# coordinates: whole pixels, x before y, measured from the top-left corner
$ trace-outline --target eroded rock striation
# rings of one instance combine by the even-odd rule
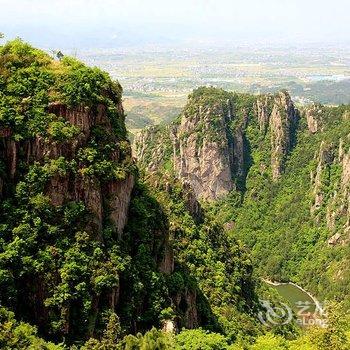
[[[232,103],[222,95],[217,101],[207,104],[205,100],[201,103],[201,97],[192,96],[181,116],[180,122],[164,128],[147,128],[136,137],[135,144],[136,155],[140,162],[149,172],[158,171],[165,158],[169,159],[172,169],[180,180],[190,186],[198,199],[211,200],[221,198],[235,188],[232,180],[233,174],[233,165],[234,149],[233,138],[229,131],[229,124],[233,117]],[[243,139],[237,135],[237,144],[236,148],[237,158],[241,156],[243,145],[238,144]]]
[[[221,102],[208,106],[195,105],[196,110],[190,112],[186,110],[176,130],[174,146],[174,167],[178,177],[191,184],[191,186],[197,197],[206,200],[217,199],[228,193],[233,189],[232,175],[232,165],[230,157],[233,152],[227,133],[227,118],[230,118],[230,112],[225,111]]]
[[[177,170],[182,178],[182,186],[172,177],[153,186],[141,180],[132,156],[124,121],[121,86],[106,74],[70,58],[55,61],[48,55],[17,40],[0,48],[1,96],[0,121],[0,270],[0,305],[15,312],[15,317],[37,326],[41,336],[58,341],[66,339],[67,343],[82,342],[90,337],[101,337],[110,320],[119,320],[122,327],[128,332],[136,333],[161,324],[167,316],[173,319],[178,329],[212,325],[216,322],[210,305],[238,310],[235,305],[250,303],[242,291],[254,292],[250,261],[243,256],[241,265],[235,263],[241,253],[238,243],[228,242],[219,226],[207,221],[197,196],[218,197],[232,189],[232,153],[221,153],[227,142],[232,150],[234,140],[227,127],[234,113],[231,101],[223,94],[223,104],[214,102],[210,107],[199,107],[179,124],[166,127],[164,133],[157,127],[146,130],[138,148],[141,164],[152,173],[162,167],[173,170],[173,159],[179,166]],[[219,270],[225,281],[219,288],[226,291],[221,304],[216,301],[217,287],[210,284]],[[236,158],[242,158],[243,126],[237,133]],[[195,163],[185,161],[195,148]],[[198,183],[192,173],[207,180],[205,184]],[[196,134],[198,125],[203,126],[203,137]],[[188,142],[187,133],[193,133],[193,139]],[[221,131],[219,140],[215,133],[218,127]],[[211,165],[211,157],[221,159]],[[209,237],[219,237],[217,243]]]
[[[96,128],[101,128],[107,135],[113,135],[113,129],[107,114],[107,107],[102,104],[92,107],[82,106],[69,108],[64,103],[52,103],[48,108],[48,113],[52,113],[58,118],[62,118],[79,129],[79,133],[76,137],[62,142],[49,139],[39,135],[24,141],[14,141],[10,135],[1,138],[0,153],[7,169],[5,173],[9,174],[9,180],[14,183],[20,176],[20,163],[25,163],[28,167],[36,163],[42,164],[60,159],[65,160],[73,160],[78,158],[78,152],[88,145],[92,138],[91,131]],[[90,230],[100,232],[103,225],[103,220],[107,214],[116,232],[121,235],[127,220],[127,215],[134,178],[131,172],[126,171],[122,179],[113,179],[101,182],[96,176],[83,176],[84,162],[78,160],[77,169],[65,173],[58,171],[53,174],[45,186],[44,191],[54,206],[61,206],[72,201],[83,201],[91,214],[89,225]],[[114,147],[111,151],[110,159],[116,164],[122,165],[126,168],[132,166],[131,151],[130,145],[121,149],[120,143],[128,145],[128,140],[118,140],[117,137],[112,137]],[[115,101],[120,118],[124,118],[122,106],[120,101]]]
[[[339,139],[338,144],[321,141],[317,157],[317,166],[315,171],[311,173],[312,187],[312,191],[314,198],[311,208],[311,213],[318,224],[320,224],[325,216],[327,229],[329,230],[329,235],[328,244],[332,246],[339,244],[346,244],[350,239],[350,193],[349,189],[350,177],[350,161],[349,150],[343,139]]]
[[[269,120],[271,132],[271,168],[273,180],[277,180],[284,171],[285,161],[293,146],[293,140],[296,129],[299,116],[297,111],[288,93],[284,92],[280,92],[274,99],[274,105]]]
[[[309,131],[313,134],[321,130],[322,130],[323,125],[322,124],[322,119],[323,111],[322,106],[315,104],[313,104],[305,109],[304,113],[306,118],[307,124]]]
[[[233,190],[242,190],[251,163],[249,146],[251,147],[247,127],[256,128],[262,145],[265,139],[270,138],[269,152],[270,156],[270,166],[273,181],[277,181],[283,172],[286,159],[293,147],[299,117],[299,113],[287,92],[282,92],[274,96],[268,95],[256,97],[233,94],[213,88],[201,88],[190,94],[188,102],[177,122],[165,127],[148,127],[135,138],[135,153],[141,165],[148,172],[157,172],[166,164],[167,169],[171,168],[176,178],[190,186],[199,200],[210,201],[219,199],[224,197]]]

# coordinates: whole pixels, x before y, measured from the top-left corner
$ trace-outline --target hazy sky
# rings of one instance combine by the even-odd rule
[[[260,42],[275,43],[336,42],[341,43],[350,42],[350,0],[174,0],[14,0],[0,0],[0,32],[4,32],[7,37],[19,36],[39,46],[56,47],[96,47],[153,44],[169,44],[210,42],[219,44],[226,41],[239,44]]]

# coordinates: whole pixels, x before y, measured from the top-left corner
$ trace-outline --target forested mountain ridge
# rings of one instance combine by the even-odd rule
[[[154,171],[159,170],[159,163],[171,160],[176,177],[180,178],[183,182],[188,182],[199,199],[210,200],[222,198],[234,189],[244,190],[245,183],[248,171],[251,164],[250,153],[251,141],[246,138],[246,128],[258,127],[257,135],[263,142],[269,138],[265,134],[269,131],[271,145],[269,170],[271,171],[273,180],[277,180],[282,174],[286,159],[293,146],[297,126],[299,119],[299,114],[287,92],[282,92],[274,96],[265,95],[257,99],[253,95],[243,94],[235,94],[213,88],[199,88],[190,95],[188,103],[178,121],[169,126],[170,130],[162,131],[160,127],[147,128],[136,137],[135,144],[136,154],[140,162],[147,170]],[[157,139],[159,147],[153,145],[153,139]],[[255,125],[250,119],[255,115]],[[173,156],[169,157],[171,151]]]
[[[275,95],[263,95],[259,96],[232,93],[213,88],[199,88],[192,93],[181,116],[172,125],[147,128],[135,139],[135,148],[140,164],[146,171],[162,177],[164,173],[169,173],[192,190],[205,208],[211,210],[221,224],[225,225],[230,235],[243,241],[251,248],[255,266],[263,277],[284,281],[296,281],[323,299],[344,300],[350,292],[349,283],[348,253],[349,227],[348,194],[350,114],[350,106],[328,107],[316,104],[298,110],[287,92],[283,91]]]
[[[121,235],[125,225],[134,179],[134,166],[124,124],[120,85],[111,81],[106,74],[96,69],[91,69],[70,58],[64,58],[61,62],[55,61],[44,53],[17,40],[2,47],[0,56],[1,86],[1,210],[1,304],[14,310],[17,317],[34,322],[45,335],[69,337],[73,334],[92,334],[104,308],[113,308],[118,299],[119,291],[119,271],[123,270],[127,261],[120,255],[117,240]]]
[[[279,213],[279,203],[270,200],[288,176],[294,154],[298,154],[306,123],[285,92],[275,96],[238,95],[211,88],[202,88],[194,91],[182,117],[172,125],[146,130],[139,139],[137,147],[141,171],[133,158],[125,127],[121,86],[98,68],[91,68],[70,57],[55,58],[16,39],[0,48],[0,349],[78,349],[87,350],[132,349],[221,350],[303,349],[308,350],[349,349],[349,322],[339,306],[330,310],[327,327],[301,332],[294,323],[262,323],[256,315],[265,311],[258,298],[268,299],[273,307],[281,303],[276,293],[259,281],[265,272],[262,264],[254,274],[251,255],[237,237],[252,248],[255,260],[263,251],[251,243],[261,222],[258,216],[248,222],[245,215],[264,215],[269,220],[268,207],[263,201],[270,201]],[[335,230],[329,245],[344,247],[346,232],[337,217],[343,217],[342,204],[347,194],[346,186],[347,172],[337,170],[341,191],[330,202],[328,177],[323,176],[324,169],[333,175],[333,163],[346,164],[346,132],[347,108],[331,109],[314,107],[306,115],[312,133],[322,136],[322,141],[333,140],[333,133],[324,138],[328,125],[341,113],[344,117],[338,127],[344,137],[340,147],[312,146],[309,151],[319,155],[318,170],[312,174],[312,222],[322,221],[322,207],[331,203],[340,210],[335,215]],[[276,267],[276,274],[288,273],[297,279],[290,265]]]
[[[258,307],[256,291],[257,282],[253,275],[249,256],[237,241],[227,237],[221,225],[213,223],[206,213],[202,212],[197,201],[190,191],[186,191],[175,181],[164,182],[163,188],[153,189],[142,183],[127,140],[122,103],[122,87],[97,68],[90,68],[67,56],[57,60],[18,39],[0,47],[0,200],[0,301],[1,309],[0,346],[6,348],[25,348],[34,342],[38,348],[55,347],[37,338],[35,328],[21,322],[26,322],[37,327],[39,334],[46,339],[81,345],[92,336],[119,347],[137,346],[140,339],[130,336],[121,342],[124,335],[163,326],[166,321],[178,329],[204,327],[209,330],[224,332],[232,342],[238,337],[258,334],[262,328],[253,314]],[[87,348],[100,346],[91,339]],[[242,321],[248,326],[243,329],[240,325]],[[196,215],[190,215],[196,207]]]

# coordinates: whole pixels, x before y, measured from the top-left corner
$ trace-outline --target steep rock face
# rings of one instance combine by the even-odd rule
[[[327,220],[327,225],[330,231],[333,235],[328,242],[331,246],[339,243],[344,244],[350,241],[350,190],[349,186],[350,174],[350,156],[349,151],[345,152],[340,148],[344,147],[340,141],[339,150],[339,156],[338,163],[341,169],[341,174],[339,183],[334,184],[336,189],[327,204],[327,212],[326,216]]]
[[[52,206],[60,208],[73,203],[83,203],[89,214],[85,219],[84,230],[89,233],[94,240],[104,242],[103,231],[106,220],[109,220],[110,228],[120,240],[127,221],[129,205],[134,182],[134,175],[130,172],[126,172],[122,180],[112,179],[105,181],[100,181],[96,176],[84,176],[81,171],[85,165],[77,163],[77,171],[59,171],[55,173],[47,180],[43,193],[49,199]],[[19,141],[12,140],[10,134],[0,139],[0,154],[6,168],[5,175],[2,180],[7,184],[6,188],[2,188],[2,196],[6,198],[10,195],[9,189],[21,179],[24,165],[29,168],[37,164],[44,167],[61,159],[67,162],[72,161],[77,158],[79,150],[85,148],[89,142],[91,135],[91,130],[98,127],[102,129],[108,134],[113,135],[112,127],[107,117],[107,111],[105,105],[99,105],[95,108],[82,107],[71,108],[59,103],[49,106],[49,112],[63,118],[71,124],[79,128],[80,132],[76,138],[62,142],[49,140],[39,135],[29,140]],[[47,329],[51,313],[45,305],[46,300],[51,296],[50,283],[41,276],[34,276],[21,279],[21,291],[19,296],[27,300],[25,307],[18,306],[26,310],[24,314],[30,314],[33,322],[39,326],[40,330]],[[120,285],[111,288],[104,296],[96,294],[92,299],[90,335],[94,332],[96,316],[102,303],[113,308],[117,305]],[[115,138],[114,149],[111,153],[111,160],[116,163],[131,164],[131,151],[129,146],[121,151],[120,144],[121,140]],[[73,332],[70,315],[72,311],[68,304],[61,309],[62,325],[61,332],[67,335]],[[124,117],[120,103],[117,107],[120,111],[120,118]]]
[[[185,113],[179,126],[176,131],[176,139],[179,141],[174,143],[174,167],[178,177],[190,183],[193,190],[198,198],[206,200],[218,199],[233,189],[230,155],[233,151],[228,148],[228,140],[226,132],[226,117],[222,105],[218,104],[210,107],[200,106],[191,116]],[[198,126],[202,126],[201,130],[197,132]]]
[[[224,197],[231,191],[235,189],[244,190],[245,179],[249,169],[250,155],[249,151],[250,139],[247,140],[246,130],[248,126],[257,124],[262,140],[267,135],[270,139],[270,164],[273,181],[279,179],[283,172],[286,159],[292,149],[299,118],[299,114],[287,92],[282,92],[274,96],[270,95],[259,96],[250,108],[249,101],[246,97],[238,97],[216,89],[204,89],[196,91],[191,95],[179,121],[169,126],[147,128],[138,135],[135,140],[136,155],[142,167],[148,172],[167,171],[172,167],[175,176],[184,184],[190,186],[197,199],[211,201]]]
[[[310,132],[310,133],[314,134],[318,131],[322,130],[322,107],[316,104],[313,104],[313,105],[305,109],[304,114],[305,112],[305,116],[307,123],[308,128]]]
[[[233,151],[232,156],[231,165],[233,172],[233,176],[239,181],[243,181],[245,177],[246,173],[246,160],[247,156],[246,145],[246,139],[245,130],[248,124],[248,117],[246,114],[245,110],[243,110],[243,119],[238,125],[233,132]],[[229,146],[229,151],[231,148]]]
[[[174,298],[174,302],[177,308],[182,313],[182,319],[179,325],[181,327],[185,327],[190,329],[197,328],[200,324],[200,320],[199,313],[197,307],[197,292],[193,290],[187,290],[177,294]]]
[[[190,186],[197,199],[211,200],[221,198],[234,188],[232,179],[233,173],[232,165],[233,153],[233,142],[227,132],[227,122],[231,119],[232,111],[228,101],[223,105],[220,101],[209,106],[197,104],[190,104],[184,112],[179,124],[167,127],[161,131],[153,127],[147,128],[136,137],[135,142],[136,155],[140,162],[149,172],[158,171],[164,159],[170,158],[176,177]],[[238,144],[237,152],[241,151]],[[238,134],[237,139],[242,142]]]
[[[190,184],[184,181],[183,186],[183,191],[182,195],[185,201],[186,207],[186,208],[192,216],[196,222],[197,223],[201,223],[203,220],[203,211],[201,206]]]
[[[273,103],[273,96],[269,95],[265,95],[267,96],[262,96],[257,99],[256,106],[256,114],[258,119],[259,127],[260,131],[264,134],[266,133],[269,125],[269,120],[271,112],[271,103]]]
[[[324,141],[321,142],[319,152],[317,156],[317,166],[315,172],[311,173],[312,185],[314,200],[311,207],[311,213],[314,217],[317,223],[320,223],[324,218],[325,213],[326,225],[330,234],[328,241],[328,245],[344,244],[350,240],[350,190],[349,186],[350,176],[350,158],[348,150],[345,149],[344,142],[341,138],[338,145],[328,144]]]
[[[160,182],[153,187],[145,181],[134,181],[135,168],[125,128],[121,86],[97,68],[90,68],[71,58],[55,61],[46,54],[17,40],[0,48],[0,69],[2,76],[0,114],[7,118],[0,118],[0,237],[0,304],[15,312],[17,318],[37,325],[41,335],[70,343],[81,343],[90,336],[99,337],[106,328],[109,319],[116,321],[118,315],[123,328],[135,333],[159,324],[170,308],[175,312],[178,325],[190,328],[200,325],[209,326],[216,324],[212,308],[223,307],[228,314],[244,313],[240,305],[247,305],[254,290],[251,264],[237,242],[229,241],[220,226],[207,220],[196,196],[216,196],[232,188],[231,178],[225,179],[226,166],[231,170],[235,151],[239,172],[242,166],[244,137],[242,127],[232,136],[227,128],[233,116],[232,105],[226,93],[220,93],[220,100],[209,104],[196,103],[189,107],[187,120],[166,128],[164,135],[159,128],[147,131],[139,149],[142,159],[151,171],[184,171],[181,181],[169,175],[169,182]],[[191,177],[192,169],[205,178],[209,187],[220,177],[213,191],[197,186]],[[194,164],[182,163],[191,151],[205,159]],[[213,169],[210,156],[204,158],[208,150],[219,160]],[[187,142],[187,133],[196,134],[195,142]],[[220,272],[221,285],[211,284]],[[142,146],[147,140],[152,144],[151,149]],[[184,168],[172,167],[177,161]],[[216,302],[221,293],[222,301]]]
[[[201,88],[190,94],[188,102],[179,120],[171,125],[163,127],[152,127],[144,129],[135,139],[135,153],[141,165],[148,173],[157,172],[167,172],[171,167],[174,174],[183,184],[190,186],[197,199],[208,201],[216,200],[224,197],[231,191],[236,189],[244,191],[246,178],[250,164],[250,141],[246,134],[247,127],[258,128],[254,137],[254,147],[263,147],[264,140],[270,138],[268,149],[270,166],[265,162],[262,166],[271,168],[272,178],[275,181],[279,179],[284,170],[286,158],[292,150],[299,118],[299,114],[287,92],[282,92],[274,96],[270,95],[264,95],[256,98],[231,94],[214,88]]]
[[[78,150],[87,144],[91,135],[91,128],[102,127],[106,133],[113,134],[112,126],[107,116],[106,106],[99,104],[94,108],[81,106],[74,108],[69,108],[61,103],[53,103],[48,108],[48,112],[64,119],[71,124],[79,128],[79,135],[74,139],[63,142],[50,140],[38,135],[32,139],[18,142],[11,139],[11,135],[2,138],[0,152],[8,169],[7,173],[12,181],[16,181],[19,161],[25,161],[29,166],[35,162],[42,163],[48,160],[55,160],[61,157],[68,159],[74,159],[77,155]],[[115,229],[120,236],[126,223],[129,202],[134,180],[131,173],[127,174],[123,180],[112,180],[102,184],[97,179],[69,174],[56,174],[51,177],[45,187],[45,193],[50,199],[53,206],[60,206],[71,201],[83,201],[91,213],[90,229],[101,232],[104,212],[108,213]],[[131,162],[131,151],[130,147],[122,153],[117,139],[115,139],[115,147],[111,157],[114,162]],[[118,101],[117,108],[123,119],[123,110],[121,105]]]
[[[118,182],[116,181],[111,182],[106,186],[105,191],[108,195],[108,201],[107,210],[109,210],[109,218],[114,225],[118,234],[118,238],[121,239],[123,231],[128,219],[128,212],[130,201],[132,191],[134,183],[134,175],[130,175],[125,178],[127,179]]]
[[[282,92],[275,97],[273,109],[270,118],[271,140],[271,167],[273,180],[279,179],[284,170],[285,160],[292,148],[293,141],[293,137],[298,119],[298,113],[288,93]]]
[[[115,308],[119,302],[121,269],[118,265],[115,252],[127,222],[130,199],[134,183],[134,166],[124,124],[124,113],[121,101],[122,87],[96,68],[90,68],[73,59],[66,58],[56,62],[45,53],[33,48],[18,39],[0,48],[1,91],[0,122],[0,233],[1,237],[0,252],[4,259],[0,259],[0,270],[12,279],[0,281],[0,303],[14,311],[19,319],[26,319],[37,326],[42,334],[54,337],[84,337],[94,334],[99,318],[106,308]],[[22,242],[8,255],[3,255],[14,242]]]
[[[331,165],[334,159],[333,150],[331,146],[322,141],[320,147],[317,157],[317,167],[315,173],[311,173],[311,177],[313,189],[314,200],[310,210],[313,215],[321,206],[323,202],[324,198],[322,191],[322,174],[330,164]]]
[[[174,258],[174,254],[173,250],[169,241],[169,236],[167,233],[163,242],[163,256],[162,260],[158,263],[159,271],[167,275],[170,275],[174,270],[174,265],[175,263]]]

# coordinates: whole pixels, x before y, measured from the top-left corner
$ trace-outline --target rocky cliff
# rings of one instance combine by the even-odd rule
[[[135,140],[135,151],[141,165],[149,172],[159,171],[165,163],[172,168],[175,177],[190,185],[198,199],[208,201],[216,200],[223,197],[235,189],[240,190],[244,189],[244,185],[250,164],[250,141],[246,131],[247,127],[256,128],[262,144],[269,136],[271,143],[269,147],[270,165],[266,164],[271,170],[271,176],[276,182],[283,172],[286,159],[292,149],[299,118],[299,114],[287,92],[282,92],[274,96],[269,95],[257,97],[235,94],[212,88],[200,88],[192,93],[178,121],[169,126],[147,128],[138,135]]]
[[[231,120],[232,116],[232,109],[229,99],[226,104],[220,100],[208,105],[202,104],[193,97],[184,112],[179,125],[175,127],[172,134],[174,150],[174,168],[179,178],[189,183],[196,194],[197,198],[206,199],[216,199],[221,197],[233,189],[232,173],[232,166],[233,144],[228,131],[228,124]]]
[[[277,280],[294,280],[322,297],[344,299],[344,293],[349,296],[349,246],[350,238],[349,173],[349,129],[349,106],[332,107],[315,104],[303,107],[299,113],[288,93],[284,91],[274,95],[253,96],[244,94],[229,93],[219,89],[209,88],[199,88],[192,93],[181,115],[172,125],[144,130],[136,140],[136,154],[143,169],[159,179],[170,177],[177,179],[183,187],[191,188],[199,203],[213,212],[217,221],[221,222],[230,233],[250,246],[261,274]],[[311,276],[318,276],[317,283]]]
[[[71,336],[78,333],[85,336],[94,334],[99,317],[107,305],[112,309],[117,308],[120,291],[120,270],[108,247],[121,240],[128,217],[129,206],[134,183],[134,165],[131,155],[131,148],[126,136],[120,86],[96,69],[89,68],[71,59],[55,62],[45,54],[17,40],[1,49],[1,122],[0,129],[1,189],[1,235],[3,239],[1,246],[1,270],[7,277],[1,281],[1,303],[16,310],[17,316],[29,320],[38,326],[44,334]],[[104,278],[110,279],[108,283],[103,282]],[[14,248],[8,255],[10,245]],[[79,322],[74,316],[79,315]]]
[[[57,160],[66,161],[78,158],[78,152],[82,151],[93,139],[92,131],[97,128],[101,128],[107,135],[113,135],[112,127],[107,115],[107,109],[105,105],[101,104],[92,107],[82,106],[70,108],[61,103],[53,103],[48,106],[48,112],[58,118],[62,118],[71,125],[76,127],[80,131],[73,139],[62,142],[44,138],[40,134],[28,140],[18,141],[13,140],[11,133],[1,138],[0,154],[3,160],[4,170],[9,176],[7,184],[18,181],[23,166],[30,167],[35,163],[44,165]],[[120,236],[126,223],[127,213],[134,181],[132,173],[126,171],[122,179],[113,179],[103,182],[95,177],[84,176],[85,165],[83,161],[78,161],[73,172],[52,171],[52,175],[45,185],[43,194],[49,198],[53,206],[61,206],[73,201],[80,201],[84,202],[91,215],[89,225],[91,231],[102,232],[103,220],[107,215],[113,224],[113,228]],[[114,148],[110,150],[110,160],[115,164],[121,165],[126,168],[132,166],[131,150],[127,140],[119,140],[113,136],[110,141],[114,144]],[[115,100],[115,105],[118,110],[119,118],[124,119],[123,112],[120,100]],[[121,149],[122,142],[125,146]]]
[[[314,104],[306,109],[302,112],[306,115],[305,116],[307,123],[308,129],[311,133],[315,133],[322,130],[323,129],[322,116],[324,112],[322,106],[317,104]]]
[[[14,311],[15,317],[37,326],[41,336],[59,342],[64,340],[68,345],[92,337],[101,337],[108,325],[134,333],[172,322],[177,328],[204,326],[219,330],[217,318],[222,307],[235,317],[224,324],[234,328],[240,315],[245,315],[252,306],[250,294],[254,295],[254,284],[250,263],[236,241],[229,242],[221,227],[208,221],[196,197],[207,195],[215,198],[232,189],[231,170],[226,169],[232,162],[233,156],[219,152],[231,139],[227,126],[233,112],[229,101],[225,99],[224,110],[219,102],[196,112],[193,120],[190,110],[182,125],[152,129],[146,130],[137,148],[144,166],[152,173],[161,168],[173,169],[172,164],[163,161],[170,156],[179,164],[182,182],[171,176],[143,183],[133,160],[125,126],[121,86],[98,68],[90,68],[67,56],[57,62],[42,51],[35,49],[18,39],[0,48],[0,305]],[[186,132],[195,132],[196,123],[203,125],[205,137],[186,142]],[[205,160],[194,164],[185,161],[194,147]],[[208,190],[191,175],[192,171],[206,179],[206,186],[214,186],[214,190]],[[242,131],[238,131],[236,153],[242,154]],[[215,137],[216,126],[222,129],[223,142]],[[219,275],[223,284],[214,286],[209,282]],[[220,158],[212,167],[211,156]],[[218,178],[214,179],[208,172],[214,171]],[[151,143],[154,147],[143,147]]]
[[[272,112],[269,118],[271,137],[271,168],[273,180],[277,180],[284,171],[285,161],[293,146],[293,140],[296,130],[299,116],[289,95],[285,92],[281,92],[275,97]]]
[[[314,198],[311,208],[311,213],[318,224],[322,223],[325,214],[327,228],[329,232],[328,244],[332,246],[339,244],[346,245],[350,240],[350,211],[349,207],[350,193],[349,194],[350,167],[348,143],[341,138],[337,143],[322,141],[317,156],[317,166],[315,171],[311,173],[312,186]]]

